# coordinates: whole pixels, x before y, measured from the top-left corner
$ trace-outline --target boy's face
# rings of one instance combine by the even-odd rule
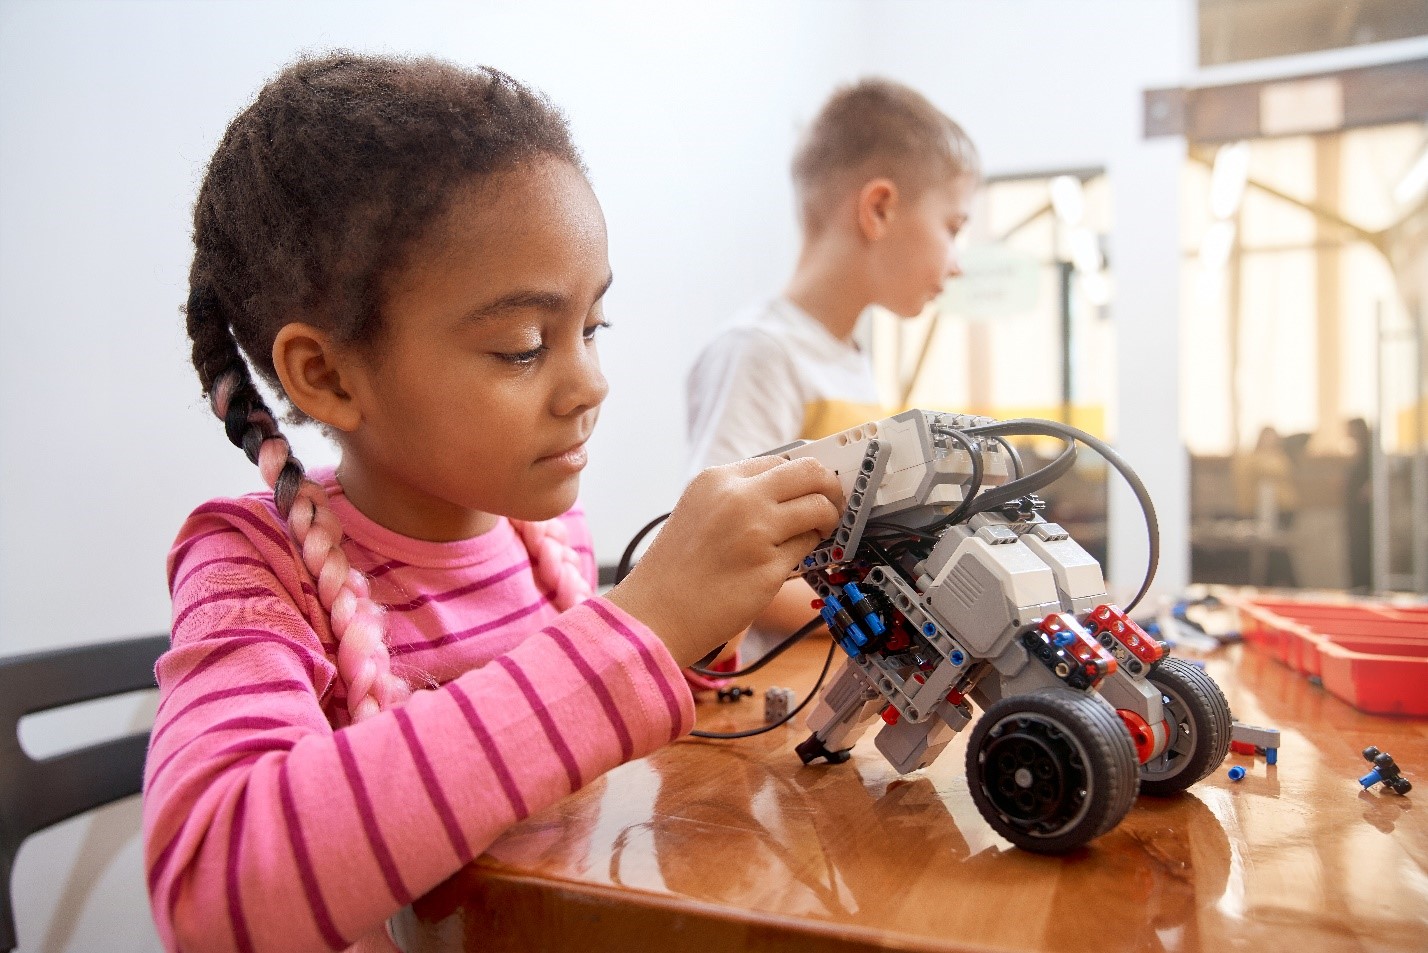
[[[406,510],[369,515],[393,529],[426,538],[461,538],[480,526],[482,513],[536,521],[557,516],[573,505],[586,459],[585,448],[608,390],[593,340],[604,322],[601,302],[611,278],[603,213],[582,172],[561,160],[541,159],[463,190],[434,234],[423,240],[387,286],[384,303],[385,332],[359,377],[364,394],[361,426],[343,436],[344,466],[360,466],[367,484],[380,491],[384,504]]]
[[[880,240],[872,244],[872,273],[874,301],[902,317],[915,317],[940,293],[946,280],[962,274],[955,239],[967,221],[970,203],[978,183],[977,177],[964,174],[924,190],[919,194],[904,192],[895,206],[886,231]]]

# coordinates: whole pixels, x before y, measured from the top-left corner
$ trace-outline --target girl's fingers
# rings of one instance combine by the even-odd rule
[[[817,531],[808,531],[793,537],[775,547],[780,565],[784,565],[791,571],[801,568],[801,563],[825,537]]]
[[[822,493],[814,492],[779,504],[773,511],[767,525],[773,540],[777,543],[810,531],[817,531],[820,539],[830,537],[838,529],[842,512]]]
[[[822,494],[841,510],[844,504],[842,488],[836,475],[822,463],[812,458],[804,457],[785,461],[754,476],[764,490],[777,502],[781,503],[813,493]]]
[[[754,477],[776,468],[788,462],[782,457],[775,455],[748,458],[725,465],[726,468],[743,477]]]

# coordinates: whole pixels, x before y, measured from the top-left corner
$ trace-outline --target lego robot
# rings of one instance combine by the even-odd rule
[[[804,762],[841,763],[868,728],[877,724],[876,747],[901,774],[931,764],[955,734],[973,723],[973,703],[982,710],[969,738],[965,768],[973,800],[992,828],[1020,848],[1045,853],[1071,851],[1116,826],[1139,794],[1175,795],[1221,764],[1231,739],[1231,714],[1221,690],[1201,669],[1171,656],[1109,599],[1099,564],[1058,525],[1043,518],[1044,502],[1033,493],[1070,469],[1078,440],[1096,448],[1131,481],[1145,510],[1152,541],[1152,567],[1132,607],[1149,586],[1157,551],[1154,511],[1143,487],[1111,449],[1080,430],[1044,421],[1012,421],[912,410],[813,442],[800,442],[769,452],[787,458],[814,456],[838,474],[847,500],[841,526],[805,560],[799,571],[820,596],[814,605],[848,658],[818,697],[806,722],[813,734],[796,749]],[[1066,451],[1044,469],[1026,475],[1006,435],[1055,435],[1066,442]]]

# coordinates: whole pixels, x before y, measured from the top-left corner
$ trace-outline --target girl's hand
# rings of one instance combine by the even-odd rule
[[[835,473],[813,458],[759,457],[705,470],[690,483],[651,546],[627,578],[606,595],[610,601],[647,625],[664,641],[677,663],[688,666],[747,627],[769,605],[788,576],[821,540],[835,533],[845,504]]]

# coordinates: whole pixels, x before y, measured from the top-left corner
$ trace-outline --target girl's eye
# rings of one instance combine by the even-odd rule
[[[522,366],[533,364],[548,348],[544,343],[528,351],[513,353],[501,353],[495,354],[498,358],[513,365]]]
[[[549,349],[548,345],[542,343],[529,351],[505,353],[499,351],[494,355],[503,361],[516,366],[528,366],[537,362]],[[583,337],[586,342],[592,342],[599,331],[610,326],[608,321],[602,320],[594,324],[583,328]]]

